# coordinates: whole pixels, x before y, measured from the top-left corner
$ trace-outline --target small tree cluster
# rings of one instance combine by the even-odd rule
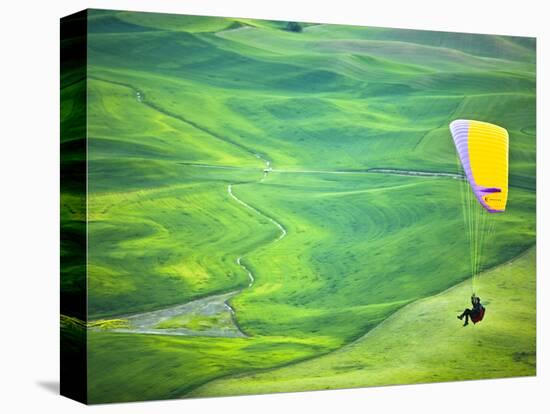
[[[293,32],[300,32],[302,31],[302,27],[299,23],[295,22],[288,22],[286,26],[286,30]]]

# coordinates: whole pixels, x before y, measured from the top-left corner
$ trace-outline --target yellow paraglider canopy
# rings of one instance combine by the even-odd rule
[[[495,125],[483,122],[475,121],[470,121],[470,127],[468,132],[469,138],[468,142],[472,172],[475,183],[479,186],[487,188],[498,188],[500,192],[489,193],[482,196],[490,210],[499,211],[504,211],[506,206],[508,194],[508,134],[505,129]]]
[[[508,196],[508,153],[509,141],[508,132],[503,128],[493,124],[472,120],[456,120],[451,123],[450,127],[460,160],[465,173],[474,194],[481,205],[490,213],[502,212],[505,210]]]

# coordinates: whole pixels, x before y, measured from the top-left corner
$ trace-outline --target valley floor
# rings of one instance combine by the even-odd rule
[[[481,276],[479,293],[487,308],[486,318],[478,324],[462,327],[462,322],[456,319],[456,315],[462,311],[461,305],[466,306],[471,292],[469,282],[464,282],[439,294],[414,302],[398,311],[357,341],[325,356],[279,369],[251,375],[243,375],[211,382],[190,393],[188,397],[250,394],[358,387],[445,381],[494,378],[536,375],[536,342],[531,339],[535,337],[536,324],[535,299],[535,247],[518,257],[491,270]]]

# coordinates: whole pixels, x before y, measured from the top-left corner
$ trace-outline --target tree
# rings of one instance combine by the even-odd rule
[[[286,30],[288,31],[295,32],[301,32],[302,30],[302,26],[299,24],[301,23],[293,22],[288,22],[286,26]]]

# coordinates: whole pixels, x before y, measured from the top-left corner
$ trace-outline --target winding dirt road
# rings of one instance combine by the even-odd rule
[[[287,232],[283,225],[278,222],[272,218],[266,215],[250,205],[240,199],[233,194],[232,187],[231,183],[228,187],[228,192],[230,196],[240,204],[266,219],[271,222],[276,226],[277,226],[281,233],[275,242],[280,240],[286,236]]]
[[[114,332],[166,335],[233,337],[244,337],[248,336],[240,328],[237,321],[235,311],[229,303],[230,299],[245,289],[241,289],[225,293],[214,295],[172,306],[163,309],[118,317],[126,322],[128,326],[115,328],[107,328],[95,327],[89,329],[96,330],[108,330]],[[182,326],[165,328],[160,325],[174,318],[190,317],[201,318],[223,315],[228,312],[232,323],[224,323],[197,330],[190,329]],[[251,210],[257,215],[267,220],[277,227],[280,233],[271,243],[279,242],[287,235],[287,231],[282,224],[239,198],[233,192],[233,184],[229,184],[227,190],[229,197],[245,208]],[[236,258],[236,262],[248,276],[249,280],[248,288],[252,288],[255,281],[254,274],[242,261],[246,253]],[[220,166],[197,164],[185,164],[193,167],[204,168],[234,169],[239,167]],[[271,170],[270,162],[259,155],[255,154],[257,158],[261,159],[267,164],[260,182],[265,179]]]
[[[266,167],[264,170],[264,177],[259,181],[262,182],[269,172],[276,173],[303,174],[333,174],[346,175],[369,174],[386,174],[407,176],[422,177],[448,178],[457,179],[465,179],[464,175],[456,173],[415,170],[388,168],[370,168],[362,170],[340,170],[294,169],[275,169],[271,168],[270,162],[257,155],[258,158],[260,158],[266,162]],[[221,165],[188,163],[180,163],[190,167],[220,169],[243,170],[251,171],[255,169],[248,167],[241,167]]]

